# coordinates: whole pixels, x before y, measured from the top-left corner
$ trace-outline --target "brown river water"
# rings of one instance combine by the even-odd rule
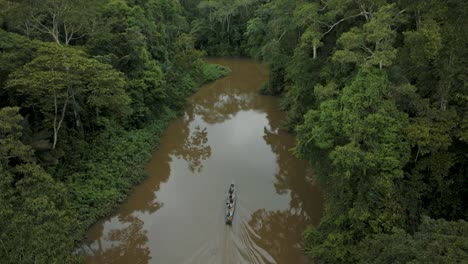
[[[278,263],[293,264],[308,263],[302,248],[302,233],[307,226],[318,224],[323,211],[321,191],[315,183],[313,170],[306,163],[294,157],[290,151],[294,144],[293,136],[280,127],[286,114],[279,110],[279,100],[275,97],[259,95],[260,86],[267,81],[268,71],[266,67],[250,59],[225,59],[219,58],[208,61],[228,66],[233,71],[229,76],[206,85],[189,99],[184,115],[172,122],[147,167],[148,177],[112,215],[96,223],[87,233],[88,237],[83,246],[87,263],[150,263],[171,264],[198,263],[202,264],[261,263]],[[232,226],[224,225],[224,204],[228,186],[231,182],[235,182],[238,200]]]

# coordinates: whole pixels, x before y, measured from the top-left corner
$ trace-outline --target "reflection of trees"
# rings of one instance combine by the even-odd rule
[[[277,263],[302,263],[304,258],[300,241],[302,241],[302,232],[311,224],[318,224],[322,213],[322,199],[320,191],[314,182],[314,176],[312,171],[306,162],[298,159],[291,153],[290,149],[294,147],[294,140],[292,136],[282,129],[282,121],[285,117],[284,113],[275,111],[267,111],[267,118],[270,126],[264,128],[264,140],[271,148],[273,153],[275,153],[278,170],[275,176],[276,180],[274,184],[277,194],[290,194],[291,199],[289,203],[289,209],[284,211],[267,211],[264,209],[258,210],[252,214],[249,224],[258,236],[251,236],[252,238],[259,247],[267,250]]]
[[[247,60],[237,59],[238,60],[220,61],[214,61],[214,63],[220,63],[229,67],[233,71],[228,77],[218,80],[206,86],[191,99],[191,105],[195,105],[187,110],[189,115],[199,115],[205,123],[212,124],[221,123],[231,118],[237,113],[242,110],[261,109],[265,108],[264,101],[258,93],[261,86],[267,79],[267,68],[259,65],[255,62]]]
[[[189,163],[189,167],[192,172],[201,172],[203,166],[202,161],[208,159],[211,155],[211,146],[207,145],[208,139],[208,135],[207,128],[201,129],[198,125],[191,134],[190,136],[186,137],[183,146],[180,148],[175,150],[175,155],[181,157]]]
[[[311,217],[312,223],[316,224],[320,219],[322,212],[322,199],[320,191],[314,183],[314,177],[311,169],[306,162],[298,159],[292,154],[290,150],[294,145],[293,137],[285,131],[280,128],[283,115],[277,113],[272,116],[270,112],[267,116],[270,124],[270,128],[265,128],[263,137],[265,141],[276,155],[276,160],[278,167],[278,171],[274,178],[276,178],[275,187],[278,194],[286,194],[289,190],[291,197],[290,208],[299,211],[305,210],[308,216]]]
[[[132,215],[127,215],[123,217],[119,215],[119,226],[122,225],[126,227],[111,230],[104,239],[105,239],[105,245],[103,246],[102,238],[100,238],[91,245],[89,246],[92,256],[88,257],[89,262],[94,263],[147,263],[150,259],[150,251],[147,245],[148,240],[147,233],[143,228],[143,221]]]
[[[99,222],[90,229],[93,240],[82,246],[82,249],[88,257],[89,263],[148,263],[150,250],[147,245],[148,240],[147,231],[143,229],[144,222],[138,218],[138,212],[152,214],[161,208],[164,205],[157,200],[156,193],[160,188],[161,183],[165,182],[169,179],[170,171],[170,163],[171,159],[167,153],[157,152],[155,158],[147,165],[147,170],[152,176],[147,179],[143,184],[137,186],[134,191],[136,195],[129,198],[126,203],[122,204],[118,215],[104,222]],[[106,228],[112,229],[107,233],[103,233]]]
[[[156,194],[160,189],[160,184],[168,181],[170,174],[170,165],[171,159],[167,153],[162,155],[158,153],[155,158],[148,164],[146,169],[150,177],[141,184],[137,186],[133,192],[139,194],[127,200],[127,201],[120,209],[121,214],[127,215],[136,212],[146,212],[151,214],[154,213],[163,206],[157,199]]]
[[[274,259],[278,263],[302,263],[303,257],[299,240],[302,241],[301,230],[305,229],[307,225],[307,218],[303,212],[281,211],[266,211],[264,208],[253,213],[249,222],[249,227],[250,225],[256,235],[250,236],[257,246],[266,250]]]
[[[175,122],[177,137],[171,144],[170,153],[187,161],[192,172],[201,172],[203,168],[203,161],[207,159],[211,156],[211,148],[208,144],[207,128],[194,127],[190,125],[196,122],[196,118],[201,118],[207,124],[212,124],[221,123],[231,118],[241,110],[264,109],[264,100],[258,95],[257,91],[260,87],[262,83],[266,81],[265,68],[260,67],[252,61],[239,59],[228,61],[227,66],[232,69],[232,74],[227,77],[216,81],[206,86],[191,98],[186,110],[184,118]]]
[[[203,166],[202,162],[211,156],[211,148],[208,144],[208,130],[199,126],[194,127],[191,125],[194,121],[195,116],[190,112],[186,112],[183,117],[173,121],[164,138],[164,144],[162,144],[157,152],[153,154],[154,156],[152,163],[149,164],[148,168],[149,174],[158,175],[162,171],[167,173],[167,178],[169,177],[170,171],[170,165],[173,156],[177,157],[184,160],[188,163],[191,172],[201,172]],[[165,159],[165,162],[158,162]]]
[[[212,124],[221,123],[233,117],[237,113],[242,110],[251,109],[252,104],[255,103],[255,94],[251,92],[250,93],[242,94],[234,88],[224,88],[222,94],[218,93],[209,93],[205,96],[197,100],[196,104],[193,109],[193,114],[200,115],[205,123]]]

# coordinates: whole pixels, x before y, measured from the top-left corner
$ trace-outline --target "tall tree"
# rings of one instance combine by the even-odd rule
[[[338,39],[338,44],[344,48],[334,53],[333,59],[342,62],[352,62],[365,65],[378,65],[381,70],[384,66],[388,66],[392,64],[396,57],[396,50],[393,45],[396,37],[395,27],[401,14],[397,9],[395,4],[392,4],[383,6],[371,16],[369,21],[360,28],[356,27],[345,33]]]
[[[394,101],[387,98],[391,89],[386,74],[374,69],[361,69],[351,83],[345,87],[338,99],[327,99],[321,103],[319,110],[312,110],[307,113],[304,124],[298,127],[298,139],[296,151],[300,156],[310,159],[310,149],[318,148],[326,151],[333,167],[327,175],[323,175],[321,181],[326,184],[329,200],[328,216],[335,220],[324,219],[334,228],[333,234],[341,237],[341,241],[333,245],[335,249],[326,253],[326,245],[333,244],[333,237],[313,236],[307,237],[312,244],[311,251],[330,262],[341,262],[352,256],[350,245],[353,243],[353,237],[361,237],[367,234],[389,232],[393,226],[399,225],[399,205],[395,201],[398,194],[396,184],[404,175],[403,169],[410,157],[410,149],[406,142],[403,132],[408,123],[407,116],[398,110]],[[333,256],[338,250],[343,254]],[[347,228],[353,226],[352,230]]]
[[[100,7],[103,1],[75,0],[47,0],[43,1],[21,0],[13,4],[11,9],[8,23],[14,28],[21,30],[29,37],[39,36],[50,39],[60,45],[68,45],[75,41],[79,40],[90,34],[98,23],[97,16]]]
[[[71,107],[76,128],[82,129],[82,116],[86,117],[84,121],[88,128],[99,124],[99,117],[109,118],[123,122],[130,111],[129,106],[130,100],[124,89],[125,83],[120,74],[107,65],[86,57],[82,52],[71,48],[65,48],[55,45],[44,45],[39,51],[40,55],[20,69],[13,73],[9,82],[9,87],[22,96],[26,98],[28,106],[37,108],[44,117],[44,127],[53,130],[52,149],[55,149],[58,142],[59,132],[64,125],[65,119],[69,113]]]

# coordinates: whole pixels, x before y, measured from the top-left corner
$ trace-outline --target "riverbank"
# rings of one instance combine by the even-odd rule
[[[57,172],[57,177],[67,176],[66,188],[68,191],[69,215],[78,220],[76,237],[69,238],[79,242],[83,238],[87,228],[101,218],[112,212],[121,202],[125,200],[134,187],[147,177],[144,167],[148,162],[154,149],[158,147],[161,138],[170,122],[177,117],[177,112],[181,109],[173,109],[165,108],[163,112],[158,114],[154,119],[151,124],[140,129],[126,130],[121,127],[105,131],[89,143],[74,145],[71,154]],[[204,77],[204,83],[226,76],[230,72],[228,68],[218,65],[206,64],[203,69]],[[198,88],[194,87],[193,92],[197,91],[203,84],[199,84]]]

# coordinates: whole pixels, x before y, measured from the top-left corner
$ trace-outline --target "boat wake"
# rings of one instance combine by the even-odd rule
[[[219,221],[212,226],[218,230],[215,238],[207,238],[205,242],[190,256],[182,263],[186,264],[192,263],[209,264],[238,264],[242,263],[263,264],[270,264],[277,263],[271,255],[264,249],[255,242],[261,240],[260,235],[255,232],[253,228],[249,225],[249,221],[253,212],[240,198],[237,203],[236,216],[233,221],[232,225],[226,225],[223,220],[224,208],[220,205],[219,216]]]

